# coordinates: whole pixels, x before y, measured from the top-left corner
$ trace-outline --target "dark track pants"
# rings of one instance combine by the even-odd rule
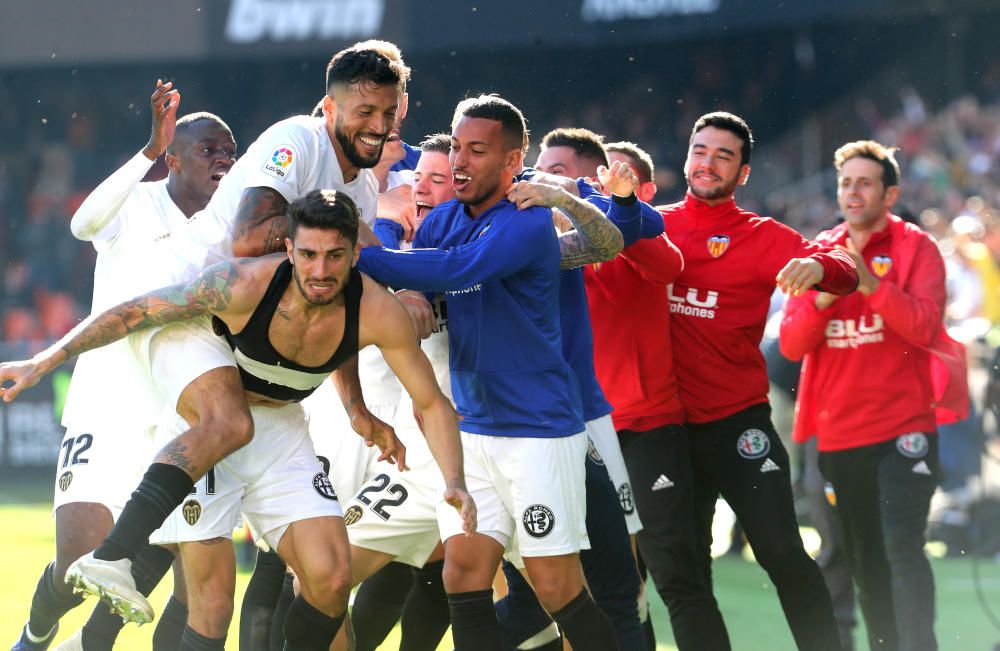
[[[844,547],[853,578],[858,588],[858,598],[867,629],[871,648],[889,651],[935,651],[938,647],[933,628],[935,615],[933,574],[923,549],[930,501],[939,480],[938,436],[922,434],[921,445],[906,444],[897,445],[898,439],[842,451],[819,453],[820,469],[836,491],[837,516],[842,528]]]
[[[643,433],[622,431],[623,450],[644,530],[638,535],[640,549],[659,591],[670,611],[675,637],[681,650],[729,650],[729,638],[711,590],[711,528],[716,500],[720,494],[729,503],[743,527],[757,559],[774,584],[790,628],[799,650],[836,651],[841,646],[829,594],[817,565],[804,550],[798,528],[791,491],[788,455],[770,421],[770,407],[761,403],[715,422],[685,426],[666,428]]]

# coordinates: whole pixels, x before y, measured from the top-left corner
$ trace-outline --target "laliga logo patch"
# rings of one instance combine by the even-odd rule
[[[743,432],[740,436],[737,442],[737,448],[738,452],[743,458],[752,460],[766,456],[770,450],[770,442],[768,437],[763,431],[756,429],[750,429]]]
[[[189,525],[194,526],[199,520],[203,510],[201,505],[197,500],[191,499],[183,504],[182,509],[182,513],[185,520]]]
[[[594,463],[598,465],[604,465],[603,459],[600,455],[593,443],[588,436],[588,450],[587,454]]]
[[[902,434],[897,438],[896,443],[897,450],[906,457],[916,459],[924,457],[928,450],[929,445],[927,437],[924,433],[918,432]]]
[[[337,501],[339,500],[332,485],[327,475],[321,472],[315,475],[313,479],[313,485],[318,494],[327,499]]]
[[[353,505],[348,508],[344,514],[344,518],[345,526],[350,526],[360,520],[363,514],[362,508],[356,505]]]
[[[284,179],[293,163],[295,157],[292,149],[288,146],[282,146],[275,150],[269,159],[267,159],[262,167],[262,171],[273,177],[280,179]]]
[[[727,250],[730,243],[730,238],[725,235],[716,235],[708,238],[707,243],[708,251],[713,258],[718,258]]]
[[[890,257],[886,255],[877,255],[872,258],[871,265],[873,272],[880,278],[885,276],[890,270],[892,266],[892,261]]]
[[[522,517],[522,523],[527,534],[534,538],[542,538],[550,533],[554,525],[554,514],[548,507],[540,504],[535,504],[526,508]]]
[[[626,515],[630,515],[634,513],[635,508],[632,491],[629,483],[624,483],[619,487],[618,492],[619,499],[622,510]]]
[[[71,484],[73,479],[73,473],[70,471],[66,471],[59,477],[58,481],[58,485],[59,489],[63,492],[67,491]]]

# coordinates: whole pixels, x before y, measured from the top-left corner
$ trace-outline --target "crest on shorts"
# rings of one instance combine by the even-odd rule
[[[769,439],[766,433],[758,429],[748,429],[741,434],[737,442],[737,451],[744,459],[757,459],[766,456],[769,452],[771,447]]]
[[[604,461],[603,459],[597,450],[592,440],[591,441],[588,436],[588,449],[587,453],[589,457],[595,464],[600,465],[604,465]]]
[[[527,534],[534,538],[541,538],[546,536],[552,531],[554,524],[554,515],[551,509],[544,505],[537,504],[526,507],[522,517],[522,523]]]
[[[321,472],[316,474],[313,479],[313,485],[318,494],[327,499],[336,501],[338,498],[332,485],[326,473]]]
[[[73,475],[72,471],[65,471],[58,479],[58,485],[59,489],[63,492],[67,491],[71,484],[73,480]]]
[[[713,258],[718,258],[727,250],[730,243],[730,239],[729,236],[723,235],[715,235],[708,238],[707,243],[708,251]]]
[[[194,526],[199,520],[202,514],[203,509],[201,504],[196,499],[190,499],[183,504],[182,509],[182,513],[185,520],[189,525]]]
[[[927,437],[924,433],[918,432],[914,432],[901,435],[896,439],[896,447],[900,453],[909,458],[918,459],[924,457],[927,453],[929,446]]]
[[[890,270],[892,266],[892,259],[887,255],[877,255],[872,258],[871,267],[874,273],[880,278],[885,276]]]
[[[623,511],[626,515],[630,515],[634,513],[635,507],[632,490],[630,484],[626,482],[618,488],[618,495],[621,507]]]
[[[356,505],[351,505],[345,512],[343,517],[344,517],[345,526],[350,526],[360,520],[363,514],[362,508]]]

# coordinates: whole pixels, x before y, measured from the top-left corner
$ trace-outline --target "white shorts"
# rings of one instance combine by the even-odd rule
[[[317,390],[302,403],[308,417],[308,426],[313,445],[338,495],[345,497],[353,495],[371,477],[384,469],[378,466],[389,466],[376,462],[380,453],[377,446],[368,447],[363,440],[353,429],[339,397],[330,380],[326,380]],[[368,404],[369,411],[378,418],[393,426],[397,405]]]
[[[397,434],[406,447],[409,470],[401,472],[393,465],[383,463],[378,465],[377,473],[364,484],[345,508],[344,515],[348,536],[352,545],[392,555],[396,561],[419,567],[424,565],[440,540],[437,512],[438,504],[443,504],[444,480],[421,433],[417,429],[401,428]]]
[[[230,536],[241,521],[241,512],[258,544],[266,549],[275,550],[288,525],[299,520],[328,516],[341,517],[342,513],[337,496],[316,455],[308,435],[304,410],[296,403],[277,408],[251,406],[256,432],[251,443],[231,454],[199,481],[193,494],[169,516],[164,525],[150,540],[157,544],[198,541]],[[178,417],[177,429],[185,428],[184,421]]]
[[[610,415],[605,416],[586,422],[586,432],[593,446],[587,451],[594,463],[605,465],[618,496],[625,518],[629,534],[633,535],[639,532],[642,527],[636,507],[631,485],[621,450],[619,440]]]
[[[476,502],[478,515],[478,532],[494,538],[508,551],[514,542],[520,554],[527,557],[543,557],[575,553],[590,547],[586,529],[585,457],[588,446],[585,432],[561,438],[499,437],[462,432],[466,482],[468,490]],[[438,507],[438,520],[442,540],[462,533],[462,521],[455,509],[442,502]]]
[[[170,409],[175,409],[181,394],[188,385],[202,375],[217,368],[236,365],[231,347],[225,339],[215,334],[209,316],[190,320],[147,331],[139,331],[131,341],[135,353],[141,366],[150,374],[159,393]]]
[[[139,483],[155,452],[151,427],[145,429],[138,427],[132,429],[109,427],[90,432],[71,428],[66,431],[59,450],[56,468],[53,512],[63,505],[82,502],[102,504],[108,508],[116,520],[130,495]]]

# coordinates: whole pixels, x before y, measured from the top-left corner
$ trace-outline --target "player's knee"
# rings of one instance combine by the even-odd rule
[[[223,637],[228,630],[234,611],[234,599],[228,592],[215,590],[193,594],[189,594],[189,622],[195,630],[208,637]]]
[[[217,441],[218,447],[228,454],[245,446],[252,441],[254,434],[254,427],[253,420],[249,413],[239,410],[228,413],[213,413],[202,419],[201,424],[205,431],[210,433]]]
[[[537,577],[532,577],[532,584],[539,601],[546,610],[550,613],[560,610],[580,593],[582,585],[578,577],[575,581],[568,576],[558,573],[553,573]]]
[[[303,592],[309,602],[315,607],[331,616],[340,614],[346,609],[351,589],[351,575],[348,567],[342,567],[323,573],[322,577],[310,579],[299,578],[302,585]]]
[[[484,573],[472,557],[453,555],[452,557],[447,557],[442,572],[442,580],[447,593],[456,593],[467,592],[482,589],[490,585],[492,577],[488,572]]]

